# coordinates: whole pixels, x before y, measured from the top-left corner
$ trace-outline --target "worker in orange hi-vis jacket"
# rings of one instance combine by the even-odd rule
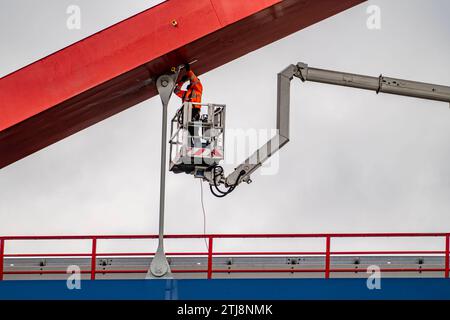
[[[174,93],[181,98],[183,102],[190,102],[201,103],[203,87],[199,79],[190,68],[190,64],[185,64],[186,73],[177,84],[174,90]],[[192,108],[192,121],[198,121],[200,118],[200,114],[201,106],[194,104]],[[188,129],[191,136],[198,136],[198,128],[192,126],[188,128]],[[181,90],[182,86],[187,81],[189,81],[189,85],[187,86],[187,90]]]

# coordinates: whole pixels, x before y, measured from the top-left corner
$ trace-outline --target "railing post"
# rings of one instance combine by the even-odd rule
[[[4,266],[4,251],[5,241],[4,239],[0,239],[0,281],[4,279],[4,272],[3,274]]]
[[[330,236],[326,236],[326,248],[325,265],[325,277],[327,280],[330,276],[330,246],[331,238]]]
[[[92,240],[92,246],[91,263],[91,280],[95,280],[96,274],[96,256],[97,244],[97,240],[98,239],[94,238]]]
[[[207,277],[208,279],[212,279],[212,269],[213,247],[213,237],[209,237],[208,254],[208,268]]]
[[[450,234],[447,234],[445,237],[446,241],[445,258],[445,278],[449,278],[450,264]]]

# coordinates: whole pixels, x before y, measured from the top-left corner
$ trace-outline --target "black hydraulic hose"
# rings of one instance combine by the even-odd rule
[[[216,179],[217,175],[216,173],[216,169],[220,169],[220,173],[218,174],[222,174],[224,172],[222,167],[220,166],[216,166],[214,167],[213,168],[213,176],[214,186],[218,192],[225,195],[229,193],[231,188],[231,186],[228,190],[224,191],[220,190],[218,185],[216,183]]]
[[[210,185],[210,190],[212,194],[216,197],[220,198],[224,197],[229,193],[221,194],[216,194],[212,185]]]
[[[239,182],[241,178],[245,173],[244,169],[239,173],[238,177],[234,185],[230,186],[226,191],[220,190],[216,182],[216,176],[217,178],[216,169],[220,169],[220,173],[223,173],[223,168],[220,166],[216,166],[212,168],[213,176],[214,186],[210,184],[210,190],[213,195],[220,198],[224,197],[229,194],[235,189]]]
[[[177,115],[177,120],[179,125],[183,125],[183,108],[182,106],[179,110],[178,108]]]

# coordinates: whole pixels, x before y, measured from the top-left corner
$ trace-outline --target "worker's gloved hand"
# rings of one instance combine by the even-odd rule
[[[187,62],[184,66],[184,67],[186,71],[187,72],[191,70],[190,66]]]
[[[189,77],[187,75],[183,75],[185,76],[182,76],[181,81],[182,82],[184,83],[185,82],[189,80]]]

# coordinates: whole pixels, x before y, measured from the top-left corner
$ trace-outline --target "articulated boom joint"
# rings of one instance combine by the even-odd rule
[[[386,77],[381,75],[377,77],[312,68],[304,63],[300,62],[295,65],[291,64],[277,75],[277,118],[276,122],[277,134],[236,168],[226,177],[223,168],[218,165],[223,158],[225,129],[224,120],[218,131],[207,137],[213,138],[211,141],[221,142],[220,158],[214,158],[211,153],[205,158],[211,162],[207,163],[194,164],[190,169],[194,176],[209,182],[212,193],[221,198],[230,193],[242,182],[251,183],[251,174],[255,171],[276,152],[289,142],[290,94],[290,83],[294,77],[298,78],[303,82],[309,81],[368,90],[378,93],[387,93],[424,99],[446,102],[450,102],[450,87]],[[205,123],[201,125],[203,132],[207,124]],[[228,189],[222,190],[218,187],[222,185]],[[218,139],[218,134],[222,135],[222,140]],[[223,110],[223,120],[225,114]],[[201,150],[196,153],[201,154]]]

